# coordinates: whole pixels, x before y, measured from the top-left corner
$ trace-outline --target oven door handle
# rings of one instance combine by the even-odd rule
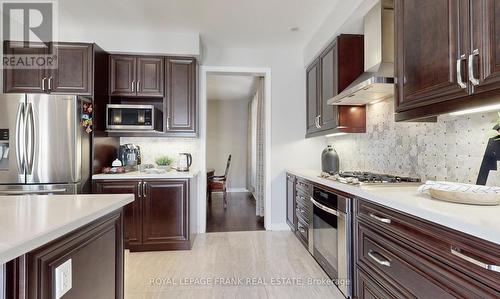
[[[344,216],[343,215],[343,213],[341,213],[338,211],[325,206],[326,205],[321,204],[315,200],[311,197],[310,198],[311,202],[317,207],[322,210],[330,214],[332,214],[338,217]]]

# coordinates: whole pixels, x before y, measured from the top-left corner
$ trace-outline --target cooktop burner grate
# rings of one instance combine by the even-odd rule
[[[420,179],[408,177],[400,176],[385,174],[379,174],[370,172],[350,171],[346,171],[335,174],[326,173],[321,176],[323,177],[339,181],[340,182],[352,184],[366,183],[370,184],[371,183],[416,183],[421,181]]]

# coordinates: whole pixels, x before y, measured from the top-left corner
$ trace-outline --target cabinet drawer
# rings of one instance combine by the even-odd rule
[[[296,235],[297,235],[300,241],[307,247],[308,245],[308,228],[309,228],[308,224],[299,218],[298,218]]]
[[[439,298],[455,298],[426,278],[429,276],[412,265],[417,264],[418,260],[411,253],[407,252],[394,243],[371,231],[362,225],[359,225],[358,230],[359,253],[358,260],[360,265],[370,268],[386,279],[403,288],[408,291],[408,293],[420,298],[432,298],[432,296]]]
[[[392,236],[400,240],[405,242],[421,252],[452,268],[457,269],[462,277],[467,278],[471,281],[478,281],[485,285],[492,286],[500,297],[500,273],[482,268],[478,263],[500,266],[500,247],[489,242],[432,223],[363,201],[364,200],[357,200],[357,219],[365,223],[373,229]],[[472,258],[473,262],[469,259]]]
[[[312,185],[306,180],[299,178],[297,178],[296,187],[297,191],[301,191],[305,194],[303,195],[309,196],[312,192]]]
[[[381,286],[380,282],[375,280],[369,275],[363,271],[360,267],[357,267],[355,271],[356,279],[355,278],[357,293],[357,297],[361,299],[395,299],[405,297],[396,291],[392,289],[389,290],[399,295],[397,296],[394,295],[385,288]]]
[[[298,218],[304,223],[308,225],[310,224],[310,211],[306,208],[302,206],[298,205],[297,205],[295,213],[296,213],[297,217]]]
[[[309,209],[310,209],[310,197],[303,194],[304,193],[298,192],[297,191],[296,197],[296,201],[297,205],[300,205],[305,207]]]

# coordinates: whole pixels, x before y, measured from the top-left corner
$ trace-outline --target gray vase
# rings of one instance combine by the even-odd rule
[[[323,150],[322,155],[322,171],[325,172],[332,174],[337,174],[339,171],[339,157],[333,146],[329,145]]]

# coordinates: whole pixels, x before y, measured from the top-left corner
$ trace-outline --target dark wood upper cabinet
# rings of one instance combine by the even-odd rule
[[[196,88],[197,76],[196,72],[197,64],[195,59],[189,58],[168,58],[166,66],[166,87],[167,91],[166,108],[167,113],[166,126],[166,133],[178,133],[195,134],[197,130]]]
[[[498,91],[500,87],[500,29],[499,25],[500,9],[500,1],[496,0],[395,0],[395,33],[396,55],[395,59],[396,89],[395,99],[396,103],[396,121],[402,121],[428,118],[441,114],[498,102]]]
[[[57,68],[49,70],[48,87],[49,92],[53,93],[70,94],[91,94],[92,90],[92,80],[93,70],[92,66],[93,58],[93,48],[91,44],[61,43],[53,43],[53,49],[55,54],[58,58]]]
[[[143,244],[147,245],[152,243],[152,245],[173,242],[183,242],[187,241],[189,237],[188,210],[188,195],[187,180],[182,180],[176,181],[172,180],[166,181],[160,181],[149,180],[144,182],[144,190],[145,196],[143,210]]]
[[[339,92],[337,64],[338,59],[337,44],[336,40],[332,45],[323,52],[320,57],[321,65],[321,96],[320,119],[319,117],[320,126],[324,129],[329,129],[336,128],[338,124],[338,111],[337,106],[328,105],[328,100],[338,94]]]
[[[319,130],[319,108],[320,104],[319,95],[320,64],[319,59],[313,62],[308,68],[306,72],[306,82],[307,92],[306,99],[307,107],[306,105],[307,115],[306,121],[307,129],[307,134],[313,133]]]
[[[28,54],[43,55],[48,55],[53,54],[57,63],[54,68],[44,67],[33,69],[4,69],[4,93],[44,93],[73,94],[90,95],[93,90],[92,82],[93,74],[93,44],[73,43],[51,43],[49,48],[43,44],[31,44],[29,48],[23,48],[21,42],[5,42],[5,54],[24,55]]]
[[[146,56],[116,55],[111,55],[110,62],[110,96],[134,97],[138,96],[143,97],[164,97],[164,57]]]
[[[125,247],[127,248],[131,245],[137,245],[142,243],[142,210],[141,205],[142,203],[140,191],[140,187],[143,181],[137,180],[109,180],[105,181],[95,181],[93,193],[102,194],[135,194],[135,200],[123,208],[124,238]]]
[[[467,96],[468,92],[467,84],[461,86],[458,81],[457,74],[457,62],[462,54],[464,57],[469,53],[466,44],[468,32],[461,27],[460,19],[466,18],[466,12],[462,11],[461,6],[470,0],[396,0],[395,4],[396,18],[396,49],[397,55],[396,66],[398,105],[397,112],[441,101]],[[464,72],[462,81],[467,82]]]
[[[137,96],[145,96],[164,97],[164,57],[137,57]]]
[[[111,96],[136,96],[136,70],[137,60],[136,56],[116,55],[110,55],[110,87],[109,91]]]
[[[344,34],[339,36],[320,54],[319,58],[310,65],[307,70],[307,137],[322,135],[339,132],[352,133],[366,132],[366,120],[358,117],[351,118],[351,106],[336,106],[328,105],[328,100],[341,92],[363,73],[364,69],[364,39],[362,35],[350,35]],[[364,108],[352,108],[358,111],[364,110]],[[358,113],[356,116],[363,115]]]
[[[500,89],[500,0],[470,0],[471,22],[471,39],[472,51],[469,60],[473,70],[472,79],[472,90],[475,94],[493,90]]]
[[[45,92],[48,74],[46,69],[42,67],[33,69],[11,68],[4,68],[4,93],[41,93]],[[30,44],[30,48],[25,48],[22,42],[12,42],[6,41],[4,44],[4,53],[8,55],[47,55],[50,49],[43,43]]]

